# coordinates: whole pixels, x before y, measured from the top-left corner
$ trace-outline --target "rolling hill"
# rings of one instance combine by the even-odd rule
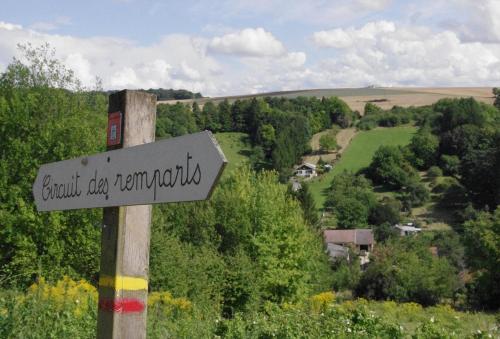
[[[357,110],[362,113],[364,106],[367,102],[371,102],[385,109],[391,108],[395,105],[404,107],[415,106],[429,105],[443,98],[473,97],[479,101],[492,104],[494,100],[491,87],[439,87],[419,88],[415,87],[411,88],[385,88],[372,87],[368,88],[350,88],[300,90],[262,93],[253,95],[248,95],[194,99],[158,101],[158,104],[174,104],[178,102],[191,103],[195,101],[201,106],[208,101],[219,102],[226,99],[232,102],[239,99],[247,99],[257,97],[281,97],[292,98],[300,96],[304,96],[327,97],[336,96],[344,100],[353,110]]]

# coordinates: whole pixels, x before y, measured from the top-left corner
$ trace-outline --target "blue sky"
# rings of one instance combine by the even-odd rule
[[[385,0],[316,0],[302,1],[284,0],[160,1],[156,0],[44,1],[3,0],[0,15],[0,71],[4,70],[14,56],[20,56],[16,45],[20,43],[37,45],[47,42],[56,50],[57,57],[74,71],[86,86],[92,87],[97,75],[105,88],[142,88],[149,87],[184,88],[208,95],[222,95],[309,88],[382,86],[491,86],[500,84],[500,0],[435,0],[407,1]]]

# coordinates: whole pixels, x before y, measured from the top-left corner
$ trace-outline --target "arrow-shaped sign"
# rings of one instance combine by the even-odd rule
[[[89,156],[42,165],[33,186],[33,192],[38,211],[44,211],[149,204],[171,202],[203,200],[209,197],[227,161],[216,141],[209,131],[197,133],[133,147],[111,151]]]

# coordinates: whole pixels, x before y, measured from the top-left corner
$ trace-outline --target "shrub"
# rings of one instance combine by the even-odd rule
[[[439,177],[443,175],[443,171],[438,167],[437,166],[433,166],[431,167],[430,167],[427,173],[427,174],[429,178],[435,178]]]
[[[324,292],[313,296],[309,298],[309,305],[311,312],[317,314],[321,312],[324,312],[335,300],[335,294],[332,292]]]
[[[449,155],[443,154],[440,159],[440,165],[445,175],[454,176],[458,174],[460,165],[460,159],[455,155]]]

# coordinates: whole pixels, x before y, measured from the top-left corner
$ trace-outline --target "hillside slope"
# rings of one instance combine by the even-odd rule
[[[385,109],[391,108],[395,105],[404,107],[415,106],[429,105],[443,98],[473,97],[479,101],[492,104],[494,100],[491,87],[447,87],[409,88],[354,88],[320,89],[304,90],[273,92],[263,93],[252,95],[248,95],[221,97],[180,100],[157,101],[160,103],[175,104],[177,102],[191,103],[194,101],[201,105],[209,101],[220,102],[226,99],[230,102],[240,99],[247,99],[255,97],[279,97],[294,98],[300,96],[304,96],[327,97],[336,96],[343,99],[352,109],[363,113],[364,106],[367,102],[371,102]]]

